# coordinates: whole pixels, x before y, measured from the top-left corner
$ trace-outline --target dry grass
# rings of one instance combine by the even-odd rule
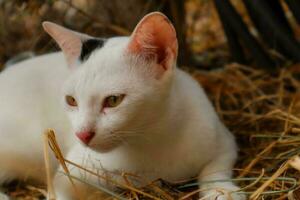
[[[299,182],[299,171],[295,170],[290,164],[290,160],[299,154],[300,150],[299,145],[300,140],[299,129],[300,122],[299,75],[299,65],[290,66],[273,73],[256,70],[251,68],[233,64],[226,67],[225,70],[210,72],[194,72],[195,76],[202,84],[210,96],[214,104],[219,115],[225,123],[236,136],[240,149],[239,159],[236,166],[235,173],[238,178],[249,177],[272,177],[259,182],[246,190],[251,193],[251,199],[257,197],[262,198],[266,195],[258,195],[265,191],[274,191],[287,190],[291,188],[291,184],[285,181],[274,180],[274,178],[281,176],[282,177],[295,178],[295,181]],[[287,198],[288,191],[281,193],[268,195],[270,199],[282,199]],[[240,184],[246,187],[246,182],[241,181]]]

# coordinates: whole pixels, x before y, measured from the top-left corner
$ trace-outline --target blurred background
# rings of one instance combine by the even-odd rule
[[[169,16],[175,25],[177,30],[180,41],[181,63],[188,64],[191,53],[200,55],[201,53],[224,46],[225,42],[225,38],[212,1],[202,0],[173,1],[165,0],[129,0],[125,1],[117,0],[56,0],[31,0],[27,1],[17,0],[0,0],[0,67],[2,67],[7,60],[18,54],[26,52],[25,55],[30,55],[29,51],[36,54],[42,54],[51,51],[58,50],[56,46],[47,34],[42,30],[41,23],[46,20],[52,21],[75,30],[93,35],[99,37],[108,37],[120,35],[129,35],[139,20],[146,14],[152,11],[160,10]],[[223,59],[227,59],[228,55],[224,50],[219,49],[216,53]],[[213,59],[209,58],[211,62],[219,62]],[[210,65],[214,63],[203,63],[206,65]]]
[[[125,1],[117,0],[4,0],[0,0],[0,68],[11,58],[17,55],[22,58],[33,54],[42,54],[50,51],[59,50],[47,34],[42,30],[41,23],[46,20],[52,21],[75,30],[99,37],[109,37],[119,35],[129,35],[139,20],[147,13],[158,10],[165,13],[175,25],[180,43],[179,65],[187,65],[204,69],[217,68],[229,62],[235,61],[245,64],[255,65],[264,68],[282,65],[286,59],[300,61],[300,58],[280,49],[276,30],[286,29],[292,29],[293,39],[299,40],[300,34],[300,28],[286,2],[277,0],[272,1],[266,0],[261,1],[271,8],[281,6],[279,10],[272,10],[275,17],[282,21],[287,20],[289,24],[283,28],[280,26],[260,27],[255,17],[247,0],[176,0],[129,0]],[[253,49],[251,43],[242,35],[246,31],[258,41],[258,46]],[[261,61],[260,56],[265,50],[271,57],[275,59],[275,63]],[[235,21],[239,16],[248,27],[247,30],[238,27],[240,21]],[[228,1],[237,13],[238,17],[228,11]],[[256,17],[261,21],[268,20],[268,16],[262,16],[258,13]],[[262,29],[272,29],[273,35],[266,35]],[[265,6],[254,3],[254,11]],[[238,42],[244,43],[242,48],[235,49]],[[280,16],[280,9],[285,13],[284,17]],[[300,51],[300,46],[296,45],[295,49]],[[270,41],[266,46],[266,41],[269,37]],[[262,59],[269,59],[264,54]],[[219,15],[216,9],[216,3],[219,10]],[[240,55],[244,50],[246,55]],[[239,41],[232,41],[235,37]],[[223,26],[227,35],[224,34]]]
[[[187,65],[192,64],[206,68],[222,66],[225,62],[230,62],[230,57],[227,49],[225,36],[212,0],[187,0],[183,1],[161,0],[129,0],[125,1],[115,0],[39,0],[0,0],[0,69],[6,61],[14,56],[24,52],[33,52],[36,54],[42,54],[51,51],[58,50],[56,46],[47,34],[42,30],[41,23],[46,20],[52,21],[78,31],[84,32],[99,37],[107,37],[119,35],[129,35],[139,20],[146,14],[152,11],[159,10],[168,15],[176,26],[180,43],[180,63]],[[244,6],[241,0],[232,0],[232,2],[244,19],[247,24],[251,24],[249,19],[246,14]]]

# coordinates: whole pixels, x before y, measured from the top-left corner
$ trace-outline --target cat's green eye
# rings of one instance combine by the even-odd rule
[[[77,103],[75,98],[69,95],[66,95],[65,99],[67,104],[70,106],[75,107],[77,106]]]
[[[113,96],[109,96],[105,98],[104,102],[103,107],[115,107],[119,105],[122,101],[124,99],[125,95],[111,95]]]

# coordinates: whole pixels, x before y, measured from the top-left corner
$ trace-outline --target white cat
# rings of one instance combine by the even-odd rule
[[[198,176],[201,190],[200,196],[205,196],[209,199],[231,199],[226,193],[240,189],[231,182],[218,182],[213,180],[230,179],[237,154],[237,148],[232,135],[219,120],[211,104],[199,84],[186,73],[176,67],[177,49],[178,49],[175,29],[162,13],[154,12],[144,17],[137,26],[130,37],[119,37],[103,40],[75,32],[49,22],[43,24],[44,28],[56,41],[63,52],[44,55],[20,63],[3,71],[0,75],[0,138],[0,183],[15,179],[32,179],[36,181],[45,181],[42,144],[42,134],[46,128],[53,128],[64,152],[68,152],[66,158],[100,173],[113,172],[111,173],[124,172],[135,174],[141,177],[139,181],[135,180],[134,184],[142,185],[159,178],[172,181]],[[55,188],[59,200],[76,199],[68,179],[58,172],[55,178]],[[93,184],[107,183],[78,169],[72,169],[71,174]],[[230,193],[234,200],[246,199],[242,194]],[[121,177],[114,174],[113,179],[120,182],[125,180]],[[83,191],[84,199],[90,199],[91,194]],[[58,163],[52,160],[54,170]]]

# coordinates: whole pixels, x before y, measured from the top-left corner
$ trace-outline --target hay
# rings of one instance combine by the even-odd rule
[[[299,79],[300,66],[296,65],[284,68],[274,73],[266,72],[235,64],[226,66],[225,70],[209,72],[201,72],[197,71],[193,73],[196,79],[198,79],[202,84],[213,102],[220,117],[229,128],[235,135],[240,149],[239,158],[235,170],[235,176],[239,178],[249,177],[253,178],[258,177],[262,173],[261,178],[266,177],[270,177],[260,181],[247,189],[252,199],[262,199],[268,196],[268,199],[284,199],[293,192],[296,188],[290,181],[282,181],[283,177],[293,179],[297,184],[299,181],[299,169],[295,165],[291,164],[292,160],[297,159],[300,152],[299,144],[300,140],[299,131],[300,119],[299,110],[300,106],[299,97]],[[247,182],[241,181],[238,183],[243,187],[247,185]],[[299,168],[299,161],[297,165]]]

